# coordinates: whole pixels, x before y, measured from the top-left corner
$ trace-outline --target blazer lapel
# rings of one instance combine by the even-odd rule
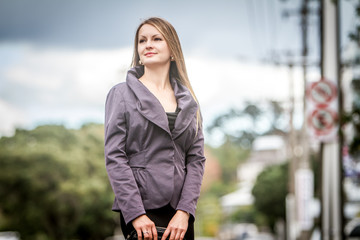
[[[127,84],[134,93],[138,100],[136,105],[138,110],[143,116],[169,133],[174,139],[178,137],[189,125],[196,116],[198,106],[196,102],[193,98],[190,92],[186,87],[182,85],[175,79],[171,77],[170,79],[176,98],[179,111],[178,115],[175,122],[175,127],[171,134],[168,124],[167,116],[161,104],[158,100],[138,79],[142,76],[144,72],[143,67],[136,67],[129,70],[126,80]]]
[[[171,78],[171,83],[176,97],[179,110],[180,110],[176,119],[175,123],[175,127],[172,133],[174,139],[176,138],[183,133],[183,132],[195,118],[198,107],[197,103],[196,102],[193,98],[190,92],[185,86],[181,85],[178,81],[173,78]]]
[[[161,104],[155,96],[138,80],[143,74],[143,67],[136,67],[129,70],[126,80],[127,84],[134,93],[138,100],[136,104],[137,110],[146,118],[166,131],[171,134],[169,129],[167,117],[165,112]]]

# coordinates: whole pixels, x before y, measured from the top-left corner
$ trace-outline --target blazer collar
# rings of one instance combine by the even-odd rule
[[[160,102],[158,100],[138,79],[144,74],[144,68],[140,65],[129,70],[126,80],[128,86],[134,93],[138,101],[136,102],[137,109],[143,116],[166,131],[170,134],[175,138],[181,134],[188,126],[191,122],[196,116],[197,109],[198,107],[196,102],[193,98],[190,92],[186,87],[181,84],[174,78],[170,76],[170,81],[174,91],[177,104],[179,111],[177,118],[175,122],[175,127],[172,133],[171,133],[168,125],[168,121],[166,113]]]

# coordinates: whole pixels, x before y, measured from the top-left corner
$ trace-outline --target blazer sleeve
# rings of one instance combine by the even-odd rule
[[[126,153],[126,139],[127,131],[126,127],[125,102],[121,93],[115,86],[110,91],[107,97],[105,107],[105,122],[104,126],[105,130],[105,144],[104,148],[106,167],[110,183],[115,194],[116,203],[120,209],[126,223],[130,222],[137,217],[146,213],[142,201],[141,196],[131,169],[128,163],[128,159]]]
[[[204,172],[205,163],[204,150],[204,139],[202,129],[200,126],[198,132],[186,155],[186,166],[187,172],[180,199],[176,209],[185,211],[191,214],[195,219],[195,212],[196,206],[200,193],[201,185]]]

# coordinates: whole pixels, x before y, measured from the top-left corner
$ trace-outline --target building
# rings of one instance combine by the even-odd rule
[[[285,141],[283,137],[278,135],[259,136],[255,141],[254,140],[251,154],[248,160],[238,166],[237,172],[237,176],[239,181],[239,188],[235,191],[226,195],[221,198],[221,202],[223,209],[225,213],[231,213],[236,209],[241,206],[247,206],[253,204],[254,199],[251,193],[253,187],[256,181],[257,176],[268,166],[283,163],[286,161],[286,145]]]

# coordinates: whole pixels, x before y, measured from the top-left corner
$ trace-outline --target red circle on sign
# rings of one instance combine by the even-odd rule
[[[309,124],[314,130],[316,135],[320,136],[321,135],[325,135],[329,133],[335,126],[338,120],[337,113],[329,109],[315,109],[309,116],[308,120]]]
[[[307,96],[312,100],[310,101],[314,102],[317,107],[324,108],[328,106],[337,96],[337,88],[335,84],[330,81],[326,80],[323,78],[319,81],[315,82],[311,84],[307,91]]]

